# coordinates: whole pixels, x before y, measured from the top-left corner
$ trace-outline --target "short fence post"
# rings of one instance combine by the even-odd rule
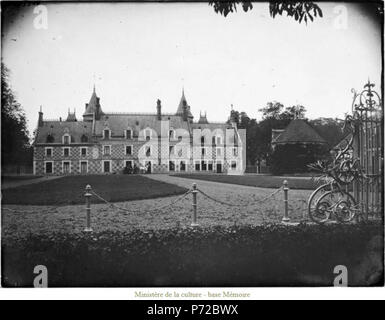
[[[192,190],[193,198],[193,217],[191,227],[197,227],[200,225],[197,222],[197,193],[198,195],[197,185],[195,182],[193,185],[193,192]]]
[[[93,231],[91,227],[91,206],[90,199],[92,195],[91,192],[92,189],[90,185],[87,185],[85,191],[86,205],[86,227],[84,230],[84,232],[91,232]]]
[[[287,223],[290,222],[289,214],[288,193],[289,192],[288,181],[286,180],[285,179],[283,183],[284,199],[284,216],[282,220],[283,223]]]

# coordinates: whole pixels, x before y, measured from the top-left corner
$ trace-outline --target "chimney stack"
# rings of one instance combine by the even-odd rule
[[[38,121],[38,127],[42,127],[43,125],[43,117],[42,106],[40,106],[40,110],[38,114],[39,114]]]
[[[158,99],[157,102],[157,119],[160,121],[162,118],[161,107],[162,109],[161,104],[161,100]]]

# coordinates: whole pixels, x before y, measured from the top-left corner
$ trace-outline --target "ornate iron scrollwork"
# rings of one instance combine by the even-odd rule
[[[361,212],[360,208],[362,207],[350,192],[353,181],[367,181],[371,179],[366,173],[360,158],[354,157],[355,151],[355,143],[357,136],[362,130],[368,135],[368,126],[367,122],[373,123],[382,118],[380,96],[373,90],[374,84],[368,82],[361,93],[352,90],[354,95],[352,106],[352,115],[346,116],[343,130],[349,132],[344,144],[340,142],[340,147],[336,152],[332,161],[320,161],[308,167],[322,174],[318,179],[327,182],[314,191],[308,202],[308,214],[312,221],[322,224],[328,221],[334,215],[337,221],[342,222],[350,222]]]

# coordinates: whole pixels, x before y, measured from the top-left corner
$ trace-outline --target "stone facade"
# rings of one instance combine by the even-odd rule
[[[125,167],[138,167],[142,172],[155,173],[186,172],[243,173],[245,169],[246,149],[246,135],[244,130],[239,130],[233,121],[231,115],[228,123],[209,123],[206,116],[195,123],[189,107],[183,94],[176,114],[162,114],[160,101],[157,102],[157,112],[153,114],[123,113],[104,113],[101,108],[100,101],[94,89],[90,102],[86,106],[82,121],[78,121],[73,113],[69,113],[66,120],[44,121],[42,111],[39,112],[39,120],[34,143],[34,174],[39,175],[110,174],[115,173],[121,173]]]

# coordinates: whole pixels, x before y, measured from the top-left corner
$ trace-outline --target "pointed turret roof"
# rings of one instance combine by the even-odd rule
[[[183,107],[186,106],[187,108],[188,113],[188,117],[193,118],[193,116],[191,112],[190,106],[189,106],[185,97],[184,88],[182,91],[182,95],[177,111],[176,115],[183,115]]]
[[[326,140],[321,137],[314,128],[313,128],[305,121],[301,119],[292,120],[285,130],[281,134],[276,137],[275,141],[271,141],[275,144],[300,143],[315,144],[327,144]]]
[[[75,109],[73,113],[70,112],[70,110],[68,110],[68,115],[66,121],[69,122],[76,122],[77,120],[76,115],[76,111]]]
[[[208,120],[207,119],[207,113],[204,114],[204,116],[201,112],[200,114],[200,118],[198,122],[200,124],[209,124]]]

